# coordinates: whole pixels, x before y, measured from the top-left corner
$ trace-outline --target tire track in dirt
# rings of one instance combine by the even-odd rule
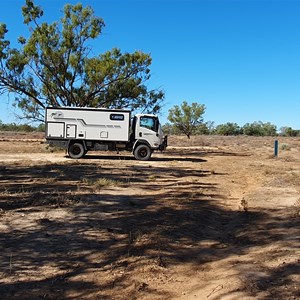
[[[227,159],[227,164],[222,163],[222,159],[213,157],[208,161],[209,169],[220,165],[220,169],[213,170],[217,174],[222,171],[224,175],[218,181],[219,187],[229,199],[225,205],[232,210],[233,215],[237,213],[237,205],[244,214],[244,218],[234,218],[225,225],[221,231],[224,236],[225,249],[229,240],[234,241],[230,247],[236,248],[236,256],[229,255],[223,259],[217,259],[210,263],[206,264],[206,268],[201,268],[201,275],[196,272],[191,275],[192,279],[186,282],[187,286],[180,296],[174,299],[257,299],[296,299],[299,295],[299,247],[300,243],[299,228],[299,209],[295,211],[295,204],[299,198],[299,193],[293,181],[284,180],[291,167],[285,166],[282,170],[282,162],[275,162],[269,158],[263,159],[252,154],[250,161],[239,158]],[[256,218],[250,213],[257,212]],[[278,188],[278,182],[283,183]]]

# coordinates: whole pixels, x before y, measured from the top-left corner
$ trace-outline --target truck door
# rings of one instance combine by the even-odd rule
[[[147,140],[151,147],[155,148],[159,145],[160,141],[160,139],[158,136],[158,125],[159,123],[157,118],[152,116],[140,116],[140,119],[136,127],[136,138],[138,139],[142,139]]]
[[[66,137],[69,138],[76,138],[76,132],[77,126],[72,124],[67,124],[66,129]]]

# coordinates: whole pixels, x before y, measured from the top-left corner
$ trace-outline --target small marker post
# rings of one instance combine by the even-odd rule
[[[278,144],[279,144],[277,139],[276,141],[275,139],[274,144],[274,157],[278,157]]]

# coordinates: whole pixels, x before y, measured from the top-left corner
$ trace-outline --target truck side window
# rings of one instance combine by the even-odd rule
[[[140,120],[140,126],[143,127],[147,128],[151,130],[155,131],[155,122],[154,118],[150,117],[141,117]]]

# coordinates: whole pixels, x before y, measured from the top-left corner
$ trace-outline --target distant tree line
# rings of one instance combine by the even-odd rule
[[[300,130],[296,130],[291,128],[292,127],[282,127],[280,130],[280,135],[291,137],[299,137],[300,135]]]
[[[210,134],[213,135],[234,136],[238,135],[257,136],[277,136],[277,135],[293,137],[300,136],[300,130],[296,130],[289,127],[282,127],[278,132],[276,125],[272,124],[269,122],[264,123],[260,121],[258,121],[251,123],[247,123],[243,126],[240,126],[236,123],[229,122],[215,126],[214,127],[214,122],[203,122],[203,115],[206,109],[205,105],[193,101],[190,106],[187,101],[183,101],[181,105],[176,105],[169,110],[168,119],[170,123],[164,124],[163,129],[166,134],[172,134],[176,135],[183,134],[190,138],[191,135],[206,135]]]
[[[260,121],[258,121],[251,123],[247,123],[243,126],[240,126],[236,123],[229,122],[215,126],[213,122],[209,122],[203,123],[196,125],[191,135],[211,135],[234,136],[240,135],[255,136],[274,136],[299,137],[300,135],[300,130],[296,130],[289,127],[282,127],[278,132],[276,125],[272,124],[269,122],[264,123]],[[179,135],[184,133],[180,129],[173,124],[168,123],[163,125],[163,129],[164,133],[171,135]]]
[[[269,122],[265,123],[258,121],[260,122],[247,123],[241,127],[236,123],[229,122],[215,126],[213,122],[199,123],[201,124],[196,125],[191,134],[196,135],[213,135],[234,136],[238,135],[259,136],[273,136],[300,137],[300,130],[296,130],[289,127],[283,127],[277,132],[277,127]],[[44,122],[36,126],[27,124],[3,123],[0,119],[0,131],[28,132],[43,132],[45,129]],[[184,133],[173,124],[167,123],[163,127],[164,133],[170,135],[180,135]]]
[[[23,132],[43,132],[45,128],[44,124],[43,123],[37,126],[35,126],[27,124],[22,124],[10,123],[4,124],[0,119],[0,131],[4,131]]]

